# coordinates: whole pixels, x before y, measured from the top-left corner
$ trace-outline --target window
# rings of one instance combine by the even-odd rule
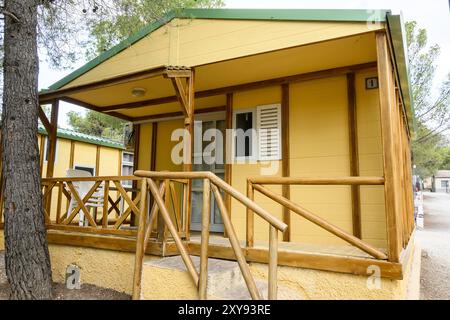
[[[48,137],[45,137],[44,155],[44,161],[47,162],[48,162],[49,153],[50,147],[50,145]],[[56,163],[58,151],[58,141],[57,139],[55,150],[55,163]]]
[[[129,176],[133,175],[134,171],[134,153],[124,152],[122,154],[122,176]],[[128,187],[132,187],[132,181],[126,180],[128,181],[122,181],[122,185]]]
[[[274,104],[259,106],[253,109],[241,110],[234,113],[234,126],[233,153],[236,160],[250,159],[267,161],[270,160],[281,160],[281,104]]]
[[[234,158],[237,159],[256,158],[256,152],[257,154],[256,145],[256,110],[254,109],[252,110],[243,110],[235,112],[234,117],[234,129],[233,150]]]
[[[90,173],[92,175],[90,176],[95,176],[95,168],[93,167],[77,165],[75,165],[74,168],[76,170],[85,171]]]
[[[447,188],[449,185],[449,180],[441,180],[441,188]]]

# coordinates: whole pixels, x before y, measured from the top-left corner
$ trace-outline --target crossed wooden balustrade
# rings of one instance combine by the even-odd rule
[[[50,178],[42,180],[44,211],[46,223],[49,229],[64,230],[80,230],[75,223],[76,218],[82,212],[88,223],[88,227],[83,227],[83,232],[108,233],[122,235],[135,235],[137,230],[120,230],[123,225],[131,225],[131,213],[139,217],[139,206],[141,199],[140,190],[126,187],[121,184],[125,181],[136,181],[141,179],[134,176],[88,177],[64,178]],[[93,183],[85,195],[80,195],[80,190],[76,187],[76,183]],[[103,204],[100,206],[91,206],[93,199],[100,196],[99,191],[103,194],[101,194]],[[76,205],[71,210],[69,205],[71,200],[75,200]],[[102,216],[97,220],[97,212],[101,210]],[[120,205],[123,200],[125,209],[121,210]],[[64,200],[66,205],[65,209],[63,208]],[[103,232],[98,231],[103,228]],[[57,190],[55,198],[55,189]],[[110,216],[115,213],[114,217]]]

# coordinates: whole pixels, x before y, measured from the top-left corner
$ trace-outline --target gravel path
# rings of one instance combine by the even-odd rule
[[[53,294],[55,300],[129,300],[130,296],[123,293],[117,292],[113,290],[97,287],[93,285],[89,285],[83,284],[81,290],[69,290],[62,284],[53,284]],[[0,250],[0,300],[7,300],[9,296],[8,294],[9,286],[8,286],[4,268],[4,254]]]
[[[429,300],[440,299],[450,299],[450,194],[424,193],[424,229],[419,231],[417,236],[422,248],[421,290],[421,299]]]

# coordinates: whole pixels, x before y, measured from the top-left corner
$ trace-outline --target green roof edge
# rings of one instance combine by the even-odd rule
[[[85,137],[79,136],[80,133],[73,132],[73,134],[70,133],[70,130],[62,129],[58,129],[57,133],[57,137],[59,138],[77,141],[95,145],[103,146],[116,149],[125,150],[124,145],[118,142],[110,141],[106,139],[98,137],[93,136],[89,139],[89,135],[83,134]],[[48,135],[44,127],[38,127],[38,133],[44,135]]]
[[[391,11],[383,9],[378,10],[344,9],[184,9],[170,12],[159,20],[148,25],[138,32],[132,35],[117,45],[106,51],[81,67],[55,83],[48,88],[41,91],[44,92],[55,91],[66,85],[127,48],[175,18],[221,19],[240,20],[269,20],[292,21],[333,21],[356,22],[372,21],[375,22],[386,22],[386,15]]]
[[[405,32],[403,20],[401,15],[394,15],[388,14],[387,17],[388,28],[391,38],[392,45],[394,53],[394,57],[397,68],[398,77],[400,82],[400,88],[408,119],[410,126],[410,131],[413,132],[415,127],[414,104],[410,83],[410,78],[407,53],[406,32]]]

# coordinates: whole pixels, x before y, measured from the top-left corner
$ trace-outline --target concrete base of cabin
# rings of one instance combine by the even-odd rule
[[[299,299],[303,300],[318,299],[418,299],[420,287],[420,270],[421,250],[415,243],[411,243],[414,247],[405,264],[403,280],[394,280],[323,271],[282,266],[278,267],[278,299]],[[58,282],[64,282],[67,266],[74,264],[81,268],[81,282],[126,293],[131,295],[134,269],[134,254],[108,250],[49,244],[53,274],[53,281]],[[141,298],[146,299],[198,299],[198,294],[179,256],[164,258],[147,256],[143,268]],[[208,295],[209,299],[250,299],[249,295],[236,262],[214,259],[209,259]],[[263,296],[267,297],[267,264],[251,263],[250,268],[259,289]],[[0,250],[4,250],[3,231],[0,231]],[[194,263],[198,267],[199,257],[193,257]]]

